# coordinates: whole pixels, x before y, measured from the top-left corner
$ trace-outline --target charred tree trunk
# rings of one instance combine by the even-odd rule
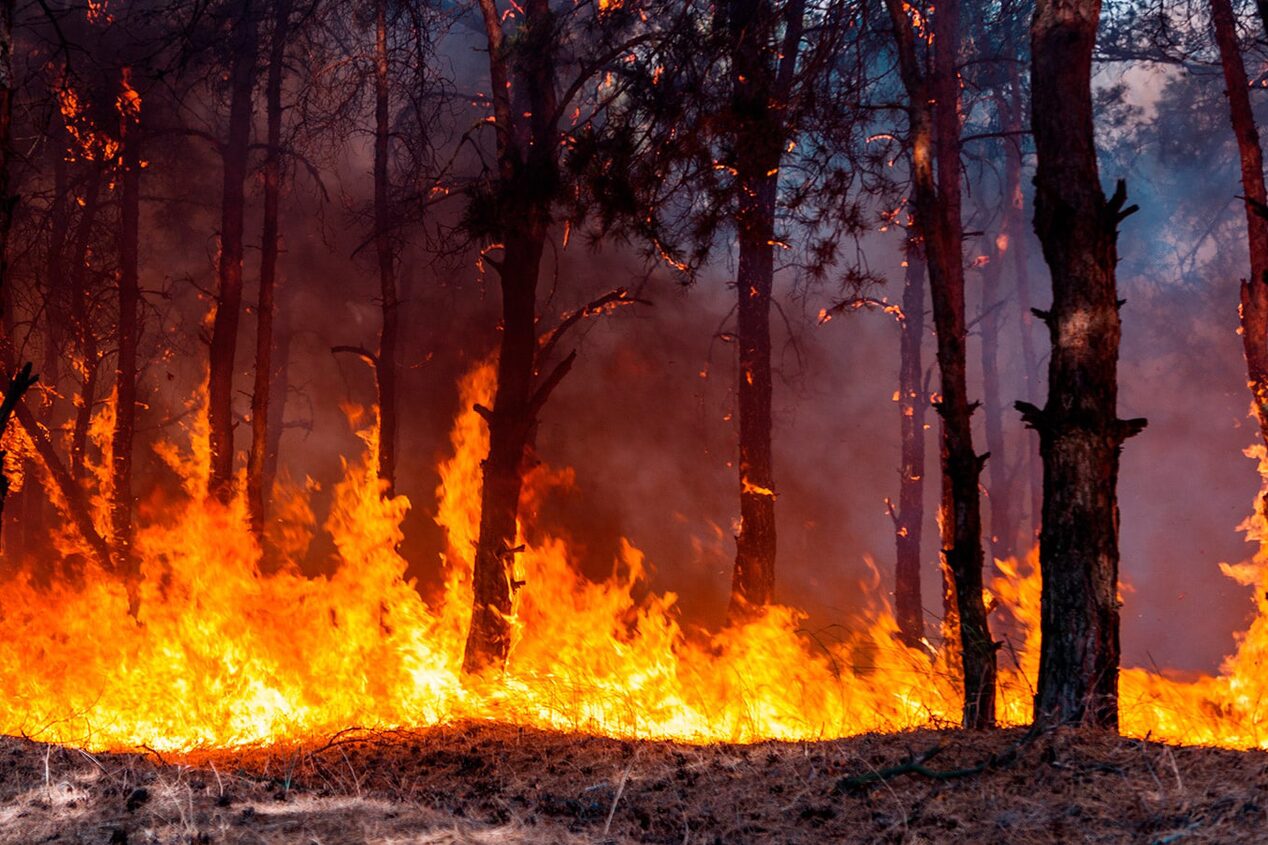
[[[375,368],[379,409],[379,478],[387,483],[387,495],[394,495],[395,481],[397,428],[397,372],[399,304],[395,274],[395,256],[390,205],[389,160],[390,121],[389,108],[389,58],[387,40],[387,0],[376,0],[374,191],[374,207],[375,245],[379,268],[382,321],[378,354]]]
[[[1240,310],[1241,332],[1253,409],[1263,442],[1268,446],[1268,216],[1268,192],[1265,188],[1262,150],[1249,96],[1249,84],[1237,37],[1236,24],[1230,0],[1210,0],[1212,21],[1223,70],[1232,126],[1238,147],[1247,223],[1250,266],[1250,277],[1242,281],[1240,291]],[[1261,513],[1268,512],[1268,502],[1261,498],[1259,505]]]
[[[118,244],[120,265],[118,286],[119,306],[116,382],[117,403],[115,425],[112,438],[112,495],[110,505],[114,550],[118,566],[132,588],[135,577],[132,552],[133,526],[132,458],[137,398],[137,352],[139,336],[138,310],[140,305],[138,256],[140,200],[139,188],[141,167],[139,140],[140,101],[130,87],[128,74],[125,68],[121,97],[121,174],[121,224]]]
[[[80,218],[76,226],[70,263],[70,309],[75,336],[81,359],[80,385],[72,428],[70,450],[70,473],[78,483],[84,476],[88,434],[95,403],[101,359],[94,327],[86,282],[88,251],[94,224],[98,213],[101,175],[100,170],[94,167],[86,187]]]
[[[494,408],[477,408],[489,426],[490,452],[483,465],[480,529],[473,570],[473,611],[464,654],[463,671],[470,674],[503,667],[510,648],[510,618],[517,584],[514,569],[518,509],[526,451],[542,404],[570,367],[574,356],[569,356],[534,388],[539,368],[536,323],[536,294],[541,262],[550,221],[551,187],[556,181],[558,139],[551,16],[548,0],[530,0],[526,3],[513,63],[509,57],[501,19],[494,0],[479,0],[488,41],[498,172],[493,188],[507,203],[496,223],[502,234],[503,257],[492,262],[499,276],[502,300],[502,328]]]
[[[483,468],[480,531],[474,568],[475,603],[464,659],[464,670],[471,674],[504,663],[510,644],[509,619],[517,586],[514,573],[518,507],[522,483],[526,447],[536,420],[533,389],[537,341],[535,321],[535,294],[545,235],[531,231],[507,239],[501,274],[503,329],[498,365],[497,391],[493,410],[481,409],[490,431],[490,451]]]
[[[232,498],[234,457],[233,382],[243,288],[243,239],[245,196],[244,183],[247,171],[252,111],[252,98],[257,58],[257,28],[251,0],[244,0],[232,20],[230,36],[233,57],[230,72],[231,97],[228,136],[223,151],[223,181],[220,247],[218,266],[219,286],[209,357],[208,409],[210,433],[210,456],[209,495],[226,504]]]
[[[774,267],[775,220],[778,196],[778,174],[787,132],[780,110],[788,99],[803,27],[804,2],[789,2],[783,11],[786,26],[781,51],[774,38],[780,15],[769,0],[733,0],[726,5],[725,16],[732,47],[732,77],[731,112],[735,127],[735,161],[739,200],[736,218],[739,252],[737,269],[739,372],[737,388],[739,419],[739,473],[741,516],[728,617],[733,621],[773,601],[777,542],[772,449],[772,377],[770,323]]]
[[[1032,24],[1032,124],[1037,150],[1035,227],[1052,276],[1053,306],[1045,318],[1052,340],[1047,404],[1042,410],[1019,402],[1025,421],[1039,432],[1044,469],[1044,496],[1040,545],[1042,581],[1041,654],[1034,716],[1037,724],[1089,724],[1116,730],[1118,722],[1117,693],[1119,653],[1117,472],[1123,440],[1143,428],[1145,420],[1118,420],[1116,375],[1120,327],[1115,277],[1117,226],[1124,215],[1125,185],[1120,181],[1114,196],[1107,201],[1100,186],[1093,130],[1091,63],[1100,10],[1100,0],[1038,0]]]
[[[273,364],[276,272],[279,249],[279,203],[281,170],[282,83],[290,17],[290,0],[278,0],[275,6],[266,86],[267,152],[264,167],[264,193],[254,379],[251,416],[252,438],[247,467],[247,492],[252,532],[262,549],[264,544],[269,491],[265,481],[271,408],[271,387]]]
[[[923,344],[925,297],[925,263],[918,239],[909,235],[905,252],[907,262],[902,301],[903,318],[900,322],[900,359],[899,394],[901,457],[899,505],[893,515],[896,539],[895,611],[900,637],[907,646],[920,647],[924,638],[924,627],[921,585],[924,478],[925,466],[925,415],[928,399],[923,382],[922,348]]]
[[[13,156],[11,138],[13,92],[15,85],[13,66],[13,24],[14,0],[0,0],[0,305],[7,328],[11,323],[7,247],[17,199],[11,192],[10,160]],[[26,379],[21,377],[23,373],[29,378],[31,369],[28,364],[22,372],[11,376],[10,382],[15,401],[10,403],[6,392],[4,407],[12,414],[20,405],[21,396],[31,384],[20,387]],[[11,373],[13,369],[13,353],[11,339],[7,330],[0,350]],[[7,493],[9,484],[3,465],[3,453],[0,453],[0,485],[3,493],[0,497],[0,508]],[[0,425],[0,436],[4,433],[8,420],[7,415]]]
[[[957,0],[939,3],[933,18],[934,51],[932,76],[926,81],[916,50],[914,29],[901,0],[885,0],[895,29],[901,75],[907,92],[915,218],[925,247],[935,324],[942,397],[936,406],[942,422],[944,494],[942,528],[943,558],[954,585],[954,602],[964,680],[964,726],[978,728],[994,725],[995,671],[995,644],[991,638],[982,593],[981,517],[978,479],[985,459],[973,449],[971,415],[975,406],[968,401],[964,277],[962,254],[959,82],[955,66],[958,47],[959,13]]]
[[[0,0],[0,306],[7,312],[10,304],[7,249],[17,198],[12,192],[12,176],[10,166],[13,155],[11,132],[13,96],[15,85],[13,65],[13,15],[15,4],[14,0]]]
[[[262,465],[261,486],[263,490],[271,491],[277,478],[281,438],[285,428],[286,407],[289,391],[289,365],[292,336],[289,311],[284,302],[277,310],[274,327],[275,340],[273,354],[274,369],[270,389],[272,409],[266,434],[266,443]]]

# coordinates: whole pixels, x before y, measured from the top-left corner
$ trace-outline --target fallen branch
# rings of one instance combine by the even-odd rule
[[[53,481],[59,495],[59,507],[88,545],[105,571],[115,573],[117,569],[108,544],[95,527],[88,503],[81,488],[61,461],[47,431],[36,419],[24,402],[14,404],[14,413],[30,439]]]
[[[930,769],[926,764],[943,750],[943,746],[938,745],[895,766],[843,778],[839,780],[832,791],[832,795],[837,796],[877,783],[885,783],[894,778],[909,775],[916,775],[938,781],[945,781],[975,776],[997,767],[1009,764],[1015,761],[1021,748],[1033,740],[1039,734],[1031,730],[1011,747],[988,758],[979,764],[963,768],[943,770]]]

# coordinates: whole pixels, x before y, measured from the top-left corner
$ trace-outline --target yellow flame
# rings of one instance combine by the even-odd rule
[[[338,565],[330,575],[307,577],[297,567],[316,527],[307,485],[284,485],[275,502],[274,546],[283,561],[264,572],[242,499],[223,507],[205,497],[208,441],[205,412],[194,415],[185,445],[163,444],[158,453],[183,480],[184,499],[139,526],[134,548],[143,576],[138,616],[129,617],[127,592],[67,535],[58,539],[64,576],[45,584],[15,566],[0,584],[0,732],[100,749],[224,747],[317,737],[350,726],[422,726],[453,718],[495,719],[528,726],[698,742],[813,739],[958,722],[960,701],[953,654],[904,648],[885,600],[875,597],[869,615],[832,643],[805,635],[801,611],[776,605],[738,626],[711,633],[684,625],[675,594],[647,591],[648,564],[639,548],[624,540],[609,576],[598,582],[581,575],[566,541],[521,526],[513,643],[505,675],[472,682],[459,673],[472,594],[471,575],[487,430],[472,406],[491,402],[495,369],[486,361],[462,380],[460,413],[449,436],[454,454],[441,464],[436,518],[448,533],[443,584],[427,597],[407,578],[399,550],[408,498],[388,496],[376,474],[378,439],[375,413],[349,411],[365,445],[361,455],[346,461],[323,527],[333,540]],[[1264,662],[1268,655],[1268,555],[1262,548],[1252,563],[1224,568],[1243,583],[1257,585],[1258,616],[1218,675],[1185,682],[1139,669],[1126,669],[1121,678],[1122,728],[1133,736],[1238,747],[1268,747]],[[1038,663],[1039,581],[1034,553],[1025,562],[1002,560],[988,597],[1014,634],[1001,654],[998,712],[1005,725],[1028,722]],[[524,513],[532,514],[550,490],[572,484],[572,473],[539,466],[526,477]],[[1244,526],[1253,540],[1268,538],[1268,525],[1257,515]],[[104,446],[112,411],[95,417],[93,435]],[[104,502],[105,474],[93,471],[94,497]]]

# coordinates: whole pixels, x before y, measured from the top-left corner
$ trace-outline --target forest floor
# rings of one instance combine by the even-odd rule
[[[1086,731],[1065,730],[1033,736],[1020,729],[985,733],[931,730],[820,742],[695,746],[661,742],[634,742],[519,729],[503,725],[466,723],[409,732],[344,732],[321,746],[165,757],[154,754],[95,754],[13,738],[0,738],[0,843],[91,843],[105,845],[156,843],[314,843],[541,843],[1104,842],[1159,843],[1268,842],[1268,753],[1169,746]]]

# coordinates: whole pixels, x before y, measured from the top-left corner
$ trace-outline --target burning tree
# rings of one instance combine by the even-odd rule
[[[1251,274],[1241,282],[1239,318],[1253,413],[1259,427],[1261,440],[1268,446],[1268,190],[1265,186],[1262,149],[1250,99],[1250,85],[1242,56],[1231,0],[1210,0],[1210,15],[1223,73],[1231,123],[1237,144],[1244,197]],[[1261,496],[1259,510],[1268,516],[1268,498]],[[1268,28],[1268,16],[1263,25]]]
[[[901,78],[907,95],[915,221],[927,262],[938,346],[941,397],[935,405],[942,420],[944,493],[942,523],[944,564],[951,577],[953,619],[946,621],[951,631],[958,631],[965,690],[963,721],[968,727],[986,727],[995,723],[995,645],[991,637],[982,592],[981,516],[978,478],[986,457],[975,452],[970,417],[976,405],[968,401],[964,274],[962,250],[959,84],[956,70],[960,25],[958,0],[940,2],[930,21],[921,11],[898,0],[886,0],[894,31]],[[933,72],[926,73],[917,42],[927,45],[933,56]]]
[[[480,258],[497,272],[503,305],[494,405],[477,409],[489,427],[490,447],[483,468],[479,537],[475,551],[473,612],[463,662],[465,672],[476,673],[503,665],[509,650],[514,596],[519,585],[513,560],[519,550],[517,517],[524,471],[541,409],[575,362],[575,350],[551,365],[549,360],[563,334],[592,308],[581,309],[550,333],[540,336],[537,323],[538,289],[542,260],[560,204],[572,195],[560,157],[572,134],[562,127],[570,110],[582,132],[598,120],[612,92],[598,94],[596,111],[580,122],[580,97],[606,84],[616,61],[632,49],[624,33],[638,14],[634,3],[584,3],[562,13],[545,0],[531,0],[502,14],[494,0],[479,0],[487,47],[491,113],[487,122],[494,132],[494,165],[470,191],[465,226],[484,245]],[[620,291],[593,304],[598,309],[632,300]],[[560,77],[570,69],[575,74],[565,86]]]

